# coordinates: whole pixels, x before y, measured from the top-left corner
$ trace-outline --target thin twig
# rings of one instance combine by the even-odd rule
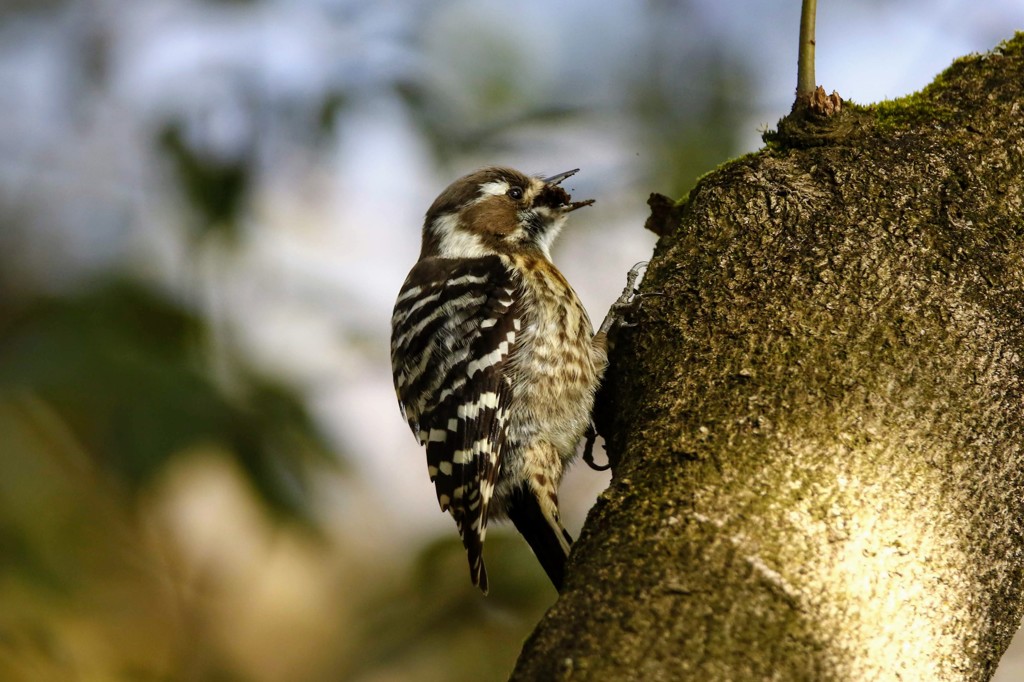
[[[815,69],[815,30],[816,0],[802,0],[798,61],[797,99],[810,96],[814,91],[816,86]]]

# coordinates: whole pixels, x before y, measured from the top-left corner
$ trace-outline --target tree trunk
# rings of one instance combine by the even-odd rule
[[[591,511],[570,562],[566,589],[526,643],[512,680],[986,680],[1021,622],[1024,569],[1024,57],[1024,33],[990,54],[960,59],[921,94],[867,108],[846,105],[831,117],[807,112],[784,119],[764,150],[735,161],[704,178],[685,200],[653,217],[664,229],[642,288],[664,295],[645,297],[635,326],[620,333],[601,400],[614,480]]]

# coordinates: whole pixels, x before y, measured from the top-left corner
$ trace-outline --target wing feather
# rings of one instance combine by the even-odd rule
[[[426,448],[428,468],[442,510],[448,510],[455,519],[467,550],[473,579],[486,592],[487,578],[482,559],[482,545],[486,533],[487,511],[504,452],[513,445],[506,440],[505,426],[512,397],[510,362],[522,324],[523,296],[517,278],[497,256],[474,259],[423,259],[410,273],[396,303],[392,333],[392,360],[396,390],[402,409],[415,435]]]

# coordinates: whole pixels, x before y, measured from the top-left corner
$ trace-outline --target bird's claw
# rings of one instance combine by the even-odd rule
[[[596,471],[607,471],[611,466],[611,462],[601,465],[597,464],[594,459],[593,450],[598,434],[595,424],[591,421],[585,433],[585,437],[583,453],[582,457],[585,463],[592,469]]]
[[[627,318],[639,310],[644,297],[648,295],[663,295],[659,294],[642,294],[636,290],[636,282],[641,272],[647,268],[648,261],[641,261],[633,266],[628,272],[626,285],[619,297],[611,306],[607,315],[601,326],[599,331],[607,335],[612,327],[625,328],[636,326],[635,323],[626,322]]]

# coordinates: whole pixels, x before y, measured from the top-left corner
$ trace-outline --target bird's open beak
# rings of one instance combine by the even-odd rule
[[[595,199],[589,199],[581,201],[571,202],[566,212],[570,212],[575,210],[581,208],[591,205],[595,203]]]
[[[547,178],[542,179],[547,185],[557,186],[566,179],[578,173],[580,169],[576,168],[571,170],[560,173]],[[583,207],[593,204],[596,200],[588,200],[573,202],[566,204],[562,204],[568,206],[565,212],[570,212]],[[568,193],[566,193],[562,190],[566,200],[569,199]]]
[[[578,168],[563,172],[547,178],[542,179],[546,184],[559,185],[563,181],[579,172],[580,168]]]

